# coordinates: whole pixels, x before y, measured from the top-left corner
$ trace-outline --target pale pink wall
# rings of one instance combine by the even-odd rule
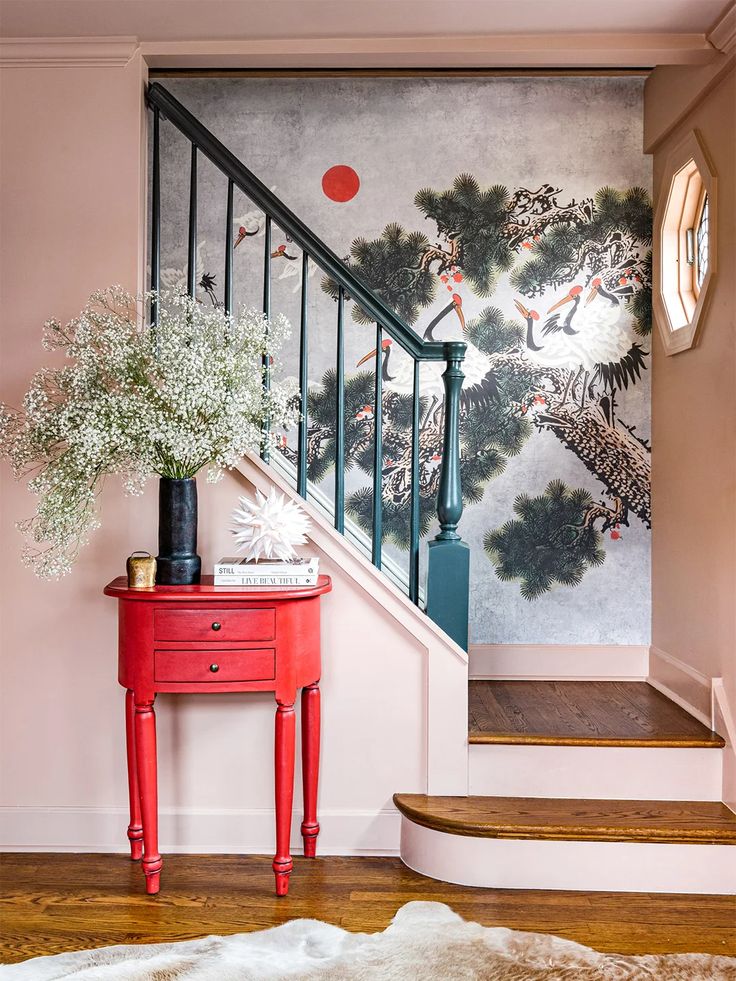
[[[50,357],[41,347],[41,325],[49,316],[72,317],[93,289],[118,281],[133,291],[138,288],[141,236],[141,137],[143,64],[136,58],[126,68],[10,68],[2,71],[0,154],[2,206],[0,289],[2,399],[18,405],[32,372]],[[47,803],[68,799],[65,786],[105,778],[112,759],[110,721],[114,658],[110,613],[99,600],[100,584],[120,570],[120,560],[133,540],[151,541],[154,517],[151,497],[135,502],[125,500],[114,483],[102,493],[107,520],[101,533],[95,536],[74,576],[59,583],[41,583],[19,563],[20,539],[13,522],[32,513],[34,500],[13,478],[3,463],[0,583],[3,673],[0,708],[3,730],[3,803]]]
[[[659,208],[668,151],[692,128],[698,131],[711,158],[718,180],[718,269],[698,343],[690,350],[667,358],[655,329],[653,336],[653,375],[652,398],[653,434],[652,645],[710,677],[723,676],[731,705],[736,705],[736,333],[733,314],[736,309],[736,153],[733,124],[736,120],[736,78],[733,68],[654,148],[654,186]],[[657,68],[645,87],[645,118],[649,132],[662,134],[664,122],[671,121],[671,95]],[[698,75],[687,75],[688,69],[666,69],[665,80],[676,83],[677,99],[689,102],[698,95]],[[684,83],[690,78],[695,86],[686,97]]]
[[[116,606],[100,592],[105,583],[123,571],[125,558],[134,548],[156,548],[156,481],[141,498],[126,498],[112,479],[101,494],[102,529],[95,533],[69,578],[43,584],[18,562],[21,542],[13,522],[32,513],[34,501],[3,464],[0,582],[0,726],[0,847],[123,850],[126,792],[121,688],[116,684]],[[40,345],[43,320],[75,316],[91,290],[118,282],[136,291],[143,252],[143,64],[136,58],[125,67],[11,67],[2,71],[2,217],[0,290],[2,399],[17,405],[33,372],[50,358]],[[467,661],[449,652],[446,644],[399,599],[382,597],[370,574],[346,574],[328,550],[320,552],[324,570],[334,576],[335,590],[324,602],[323,633],[323,776],[320,794],[323,847],[333,851],[397,851],[399,822],[390,800],[394,791],[426,791],[431,711],[443,726],[448,714],[462,723],[461,760],[451,759],[445,767],[450,779],[463,779]],[[162,696],[157,703],[160,736],[162,844],[165,849],[268,851],[273,845],[272,696]],[[246,482],[240,475],[228,475],[219,485],[200,484],[200,551],[206,568],[229,548],[228,518]],[[455,679],[456,711],[446,705],[454,687],[442,673],[447,668]],[[434,756],[443,761],[443,739],[437,738]]]
[[[658,67],[650,75],[647,81],[647,102],[644,118],[644,143],[646,152],[652,152],[673,127],[681,124],[685,126],[687,117],[709,90],[714,89],[733,66],[732,57],[712,49],[707,64],[685,66],[669,62]]]

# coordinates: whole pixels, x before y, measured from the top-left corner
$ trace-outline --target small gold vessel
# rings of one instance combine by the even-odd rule
[[[143,551],[136,551],[128,557],[126,564],[128,583],[129,588],[149,588],[155,586],[156,570],[156,559],[147,552]]]

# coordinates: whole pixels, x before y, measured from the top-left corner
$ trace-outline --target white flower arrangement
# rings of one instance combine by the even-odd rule
[[[9,457],[17,477],[30,476],[29,487],[39,498],[36,515],[18,526],[31,540],[24,550],[24,561],[42,578],[56,578],[69,572],[81,546],[97,524],[96,495],[106,474],[120,474],[127,492],[139,494],[150,475],[187,479],[208,465],[208,481],[216,481],[225,469],[234,467],[246,452],[261,445],[266,419],[271,433],[296,423],[294,385],[272,381],[269,391],[263,388],[263,358],[272,360],[290,329],[282,315],[268,321],[261,312],[247,308],[235,317],[176,293],[149,294],[137,299],[118,286],[93,294],[79,317],[65,326],[53,319],[44,324],[44,348],[64,351],[68,362],[60,368],[42,368],[33,378],[20,411],[0,404],[0,455]],[[153,298],[159,300],[159,323],[155,331],[142,323],[140,313]]]
[[[256,562],[261,558],[289,561],[297,557],[294,545],[306,543],[309,526],[309,519],[303,510],[293,501],[286,501],[283,494],[278,494],[273,487],[267,497],[257,490],[255,502],[243,496],[239,498],[240,507],[234,510],[233,519],[235,526],[232,530],[238,549],[244,551],[248,560]]]

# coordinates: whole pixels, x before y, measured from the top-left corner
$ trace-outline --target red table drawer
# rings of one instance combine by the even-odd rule
[[[207,683],[270,680],[275,677],[275,651],[271,649],[245,649],[241,650],[202,651],[182,650],[156,650],[155,655],[155,678],[156,682]]]
[[[155,610],[154,637],[156,641],[215,642],[245,642],[273,640],[275,636],[275,612],[273,608],[267,609],[223,610],[216,609],[197,611],[173,610]]]

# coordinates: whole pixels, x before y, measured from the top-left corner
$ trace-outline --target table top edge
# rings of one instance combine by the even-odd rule
[[[120,575],[106,585],[103,591],[105,595],[122,600],[167,603],[214,601],[245,601],[270,602],[313,598],[331,591],[332,583],[330,576],[319,575],[317,585],[304,587],[278,587],[216,586],[212,583],[213,576],[202,576],[202,582],[194,585],[176,586],[159,586],[136,588],[128,586],[127,577]]]

